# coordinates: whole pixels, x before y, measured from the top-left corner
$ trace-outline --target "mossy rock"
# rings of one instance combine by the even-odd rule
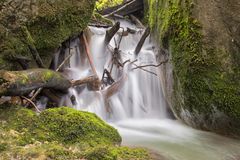
[[[51,142],[55,141],[60,142],[66,144],[74,144],[76,143],[82,146],[92,146],[100,144],[115,144],[117,145],[121,143],[121,138],[116,129],[110,126],[103,121],[94,114],[87,112],[83,112],[79,111],[66,107],[51,109],[46,110],[37,115],[32,111],[24,108],[12,107],[6,106],[8,107],[1,108],[0,119],[5,121],[9,124],[9,128],[16,130],[17,132],[24,133],[21,143],[24,145],[25,144],[33,143],[35,141],[45,142],[46,141]]]
[[[95,4],[95,0],[75,0],[71,1],[67,0],[55,1],[44,1],[38,0],[33,2],[32,0],[20,1],[11,0],[11,4],[9,1],[3,0],[1,5],[0,14],[0,69],[17,69],[16,64],[9,57],[9,55],[15,55],[17,54],[32,57],[26,43],[28,38],[21,28],[26,28],[28,31],[33,43],[40,54],[46,65],[48,65],[51,59],[54,49],[58,48],[61,44],[63,42],[72,36],[78,34],[85,29],[92,15],[94,8]]]
[[[233,136],[240,136],[240,74],[240,51],[238,38],[240,34],[239,29],[233,28],[240,22],[240,18],[232,15],[239,15],[239,5],[237,5],[237,0],[231,1],[231,3],[223,2],[213,2],[209,0],[203,3],[199,0],[173,0],[169,1],[153,0],[148,0],[149,8],[149,15],[148,13],[149,24],[155,34],[161,48],[168,50],[171,55],[171,63],[173,67],[172,75],[167,75],[164,77],[173,77],[174,84],[165,84],[171,87],[173,86],[172,90],[166,90],[167,97],[177,118],[194,127],[206,130],[210,130],[216,132]],[[171,70],[171,65],[167,65],[166,69]],[[170,73],[168,70],[164,73]],[[168,79],[166,82],[170,82]]]
[[[147,150],[139,148],[118,147],[121,142],[121,138],[116,130],[104,122],[94,114],[91,113],[78,111],[70,108],[65,107],[46,110],[39,114],[38,115],[31,110],[22,107],[9,105],[2,105],[0,108],[0,159],[17,159],[21,160],[28,159],[46,159],[63,160],[67,159],[72,160],[78,159],[95,160],[150,160],[151,158]]]

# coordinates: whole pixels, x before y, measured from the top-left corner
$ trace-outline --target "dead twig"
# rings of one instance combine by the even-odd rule
[[[168,62],[168,60],[164,60],[166,61],[161,62],[158,64],[150,64],[139,66],[136,67],[131,70],[133,70],[141,68],[150,67],[158,67],[162,65],[163,64],[164,64]]]
[[[154,75],[157,76],[157,74],[151,71],[147,70],[143,68],[138,68],[141,70]],[[138,67],[136,64],[132,64],[134,65]]]
[[[36,110],[36,111],[40,113],[41,112],[38,108],[34,103],[33,101],[24,96],[21,96],[21,98],[25,99],[27,101],[31,104],[33,105]]]

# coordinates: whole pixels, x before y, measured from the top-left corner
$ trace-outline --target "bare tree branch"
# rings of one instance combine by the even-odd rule
[[[169,60],[164,60],[166,61],[161,62],[158,64],[151,64],[140,66],[138,66],[132,69],[133,70],[141,68],[150,67],[158,67],[162,65],[163,64],[167,63],[168,61]]]
[[[137,0],[133,0],[126,3],[126,4],[114,11],[108,14],[103,16],[105,18],[110,16],[124,9],[135,2]]]

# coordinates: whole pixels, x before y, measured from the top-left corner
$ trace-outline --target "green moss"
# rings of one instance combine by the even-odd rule
[[[82,112],[66,107],[46,110],[38,115],[34,112],[28,109],[20,107],[8,105],[0,106],[0,159],[50,159],[63,160],[67,159],[72,160],[77,159],[100,160],[150,160],[151,158],[146,150],[139,148],[118,147],[116,144],[120,143],[121,139],[117,131],[113,128],[105,123],[94,114],[86,112]]]
[[[102,147],[97,147],[86,152],[84,157],[89,160],[149,160],[151,159],[149,154],[145,149],[139,148],[118,147],[112,148],[114,147],[100,146]]]
[[[6,150],[7,150],[7,144],[5,143],[0,143],[0,152],[2,152]]]
[[[149,24],[158,37],[156,37],[160,43],[160,46],[170,51],[172,55],[172,61],[174,68],[173,72],[174,80],[173,107],[174,111],[179,118],[185,118],[181,115],[183,111],[187,111],[191,113],[190,120],[189,124],[196,123],[193,125],[200,128],[213,130],[221,132],[221,128],[228,128],[229,123],[223,125],[214,117],[217,112],[223,112],[233,123],[230,129],[235,134],[239,134],[240,130],[236,131],[236,129],[240,120],[240,99],[239,92],[240,88],[239,77],[239,67],[236,66],[230,71],[223,67],[224,58],[218,58],[223,54],[232,56],[233,53],[225,53],[217,48],[204,43],[202,33],[201,24],[195,19],[193,17],[191,12],[194,6],[192,0],[173,0],[169,1],[157,0],[149,0]],[[205,123],[200,124],[197,115],[204,115]]]
[[[96,3],[96,9],[99,10],[106,9],[104,8],[115,6],[120,4],[123,3],[123,0],[109,0],[111,1],[107,0],[98,0]]]
[[[16,66],[7,64],[9,61],[2,59],[10,54],[9,53],[10,51],[12,55],[17,54],[28,56],[31,57],[31,55],[27,45],[28,43],[36,47],[41,56],[45,61],[46,64],[48,64],[54,49],[58,48],[61,44],[63,42],[72,36],[78,34],[85,29],[92,15],[95,4],[95,0],[84,0],[76,1],[78,0],[70,1],[65,0],[63,1],[55,1],[51,4],[47,2],[43,1],[38,2],[35,7],[38,8],[38,14],[34,16],[32,14],[33,10],[29,10],[29,8],[23,8],[27,6],[25,6],[17,11],[20,15],[16,21],[14,27],[9,23],[7,23],[8,13],[1,13],[0,20],[1,20],[0,25],[0,52],[2,56],[0,56],[0,69],[6,69],[17,68]],[[28,12],[21,13],[23,9],[28,9]],[[7,4],[6,7],[10,7]]]
[[[131,159],[138,160],[151,160],[151,158],[147,150],[146,150],[142,148],[136,148],[122,147],[118,147],[120,148],[116,148],[112,149],[112,151],[113,153],[118,155],[118,159],[123,160],[133,160]]]
[[[51,133],[50,137],[64,143],[80,143],[85,144],[86,142],[90,145],[94,145],[103,143],[108,144],[118,144],[121,142],[121,138],[116,130],[108,125],[100,119],[94,114],[86,112],[80,112],[70,108],[65,107],[61,108],[55,109],[50,109],[41,113],[39,117],[42,124],[47,126],[46,129]]]
[[[118,144],[121,142],[121,138],[116,130],[97,117],[95,114],[84,112],[77,111],[73,109],[65,107],[47,110],[43,112],[38,116],[33,112],[27,109],[22,108],[4,107],[4,112],[1,112],[0,119],[6,120],[10,125],[9,127],[14,129],[19,132],[24,132],[21,142],[22,144],[26,143],[31,143],[35,141],[35,140],[43,142],[46,141],[57,141],[63,143],[70,144],[77,143],[83,146],[91,146],[99,144]]]

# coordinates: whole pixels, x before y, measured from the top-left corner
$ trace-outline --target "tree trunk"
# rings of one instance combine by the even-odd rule
[[[64,92],[67,92],[68,88],[78,85],[82,85],[85,84],[90,85],[94,85],[99,83],[97,78],[92,76],[81,79],[80,80],[72,81],[68,79],[62,74],[61,73],[46,69],[28,69],[30,70],[18,71],[0,71],[0,96],[21,96],[29,93],[33,90],[40,88],[47,88]]]

